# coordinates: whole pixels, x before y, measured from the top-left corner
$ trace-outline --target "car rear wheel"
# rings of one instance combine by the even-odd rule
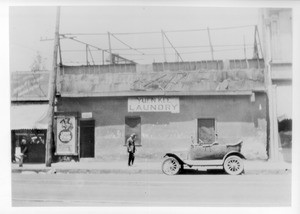
[[[244,166],[243,161],[240,157],[234,155],[226,158],[224,162],[224,168],[225,172],[231,175],[237,175],[241,174],[244,170]]]
[[[177,159],[172,157],[169,157],[165,159],[162,164],[162,169],[163,173],[165,173],[167,175],[174,175],[178,174],[181,168],[181,166]]]

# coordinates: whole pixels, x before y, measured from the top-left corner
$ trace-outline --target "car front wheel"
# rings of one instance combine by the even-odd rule
[[[169,157],[165,159],[162,164],[162,169],[163,173],[165,173],[167,175],[174,175],[178,174],[181,168],[181,166],[177,159],[172,157]]]
[[[224,162],[224,168],[225,172],[231,175],[237,175],[241,174],[244,170],[244,166],[243,161],[240,157],[234,155],[226,158]]]

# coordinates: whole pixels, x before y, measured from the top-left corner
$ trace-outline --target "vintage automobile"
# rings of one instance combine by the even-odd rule
[[[231,175],[238,175],[244,173],[244,168],[243,159],[245,159],[244,155],[241,152],[241,148],[243,141],[241,140],[236,143],[232,144],[220,144],[216,142],[209,144],[205,144],[200,138],[198,143],[194,143],[192,138],[192,144],[187,152],[180,152],[168,153],[164,155],[164,159],[162,163],[162,172],[168,175],[173,175],[177,174],[187,166],[191,168],[194,167],[200,167],[208,170],[211,169],[223,169],[227,173]]]

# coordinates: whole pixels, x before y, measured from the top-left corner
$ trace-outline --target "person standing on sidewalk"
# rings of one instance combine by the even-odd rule
[[[23,165],[23,160],[27,155],[28,151],[27,142],[25,138],[23,138],[21,142],[21,153],[19,163],[19,167],[22,167]]]
[[[15,144],[15,150],[14,159],[16,163],[20,163],[21,155],[21,147],[20,142],[18,139]]]
[[[135,143],[136,135],[134,132],[133,134],[131,134],[129,138],[128,138],[126,142],[127,146],[127,152],[129,153],[128,162],[128,166],[129,166],[133,165],[135,157],[134,156],[135,151],[136,151],[135,147]]]

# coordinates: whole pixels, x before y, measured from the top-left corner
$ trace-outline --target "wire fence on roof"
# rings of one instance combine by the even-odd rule
[[[207,45],[199,44],[195,45],[189,44],[182,44],[182,42],[192,42],[189,38],[184,40],[176,38],[174,33],[191,33],[203,31],[203,32],[208,31],[208,28],[201,28],[197,29],[170,30],[162,31],[154,31],[132,32],[101,33],[69,33],[61,34],[62,38],[69,39],[88,46],[89,48],[85,50],[81,49],[77,50],[65,49],[61,51],[67,54],[78,52],[85,52],[89,51],[90,56],[93,58],[92,53],[100,52],[100,56],[94,57],[103,64],[112,62],[108,60],[108,55],[112,55],[117,58],[124,59],[122,56],[134,56],[141,55],[145,58],[138,60],[150,61],[163,60],[163,55],[168,56],[168,60],[165,56],[165,60],[172,61],[169,56],[174,56],[174,61],[183,60],[180,55],[190,55],[195,54],[195,60],[199,60],[199,53],[226,52],[235,52],[242,51],[233,58],[244,58],[251,57],[255,44],[251,43],[237,44],[230,44],[230,42],[226,44],[230,39],[228,35],[223,34],[227,41],[221,40],[225,43],[220,45],[220,41],[216,44],[213,43],[218,41],[213,40],[211,45],[207,44]],[[138,41],[146,41],[149,46],[140,47],[138,48],[133,45],[129,45],[130,42],[124,40],[116,36],[129,35],[162,34],[164,31],[164,38],[169,42],[170,46],[151,46],[152,42],[149,40],[138,39]],[[101,45],[94,45],[89,42],[85,42],[77,38],[77,36],[108,36],[108,35],[113,37],[120,45],[113,43],[113,47],[107,48],[105,44],[106,39],[101,39]],[[210,31],[229,30],[231,31],[237,29],[248,28],[252,31],[247,33],[248,37],[253,37],[253,34],[255,25],[244,25],[240,26],[218,27],[209,28]],[[166,36],[166,32],[174,35],[170,38]],[[161,37],[157,37],[157,43],[161,43]],[[156,50],[161,50],[161,53],[152,52]],[[137,40],[137,37],[131,37],[130,39]],[[121,45],[126,46],[126,48],[119,46]],[[184,51],[189,49],[194,51]],[[261,46],[260,43],[255,45]],[[173,49],[172,53],[168,52]],[[202,38],[201,42],[205,42]],[[112,46],[111,42],[108,46]],[[210,48],[210,51],[205,49]],[[130,61],[133,59],[127,59]]]

